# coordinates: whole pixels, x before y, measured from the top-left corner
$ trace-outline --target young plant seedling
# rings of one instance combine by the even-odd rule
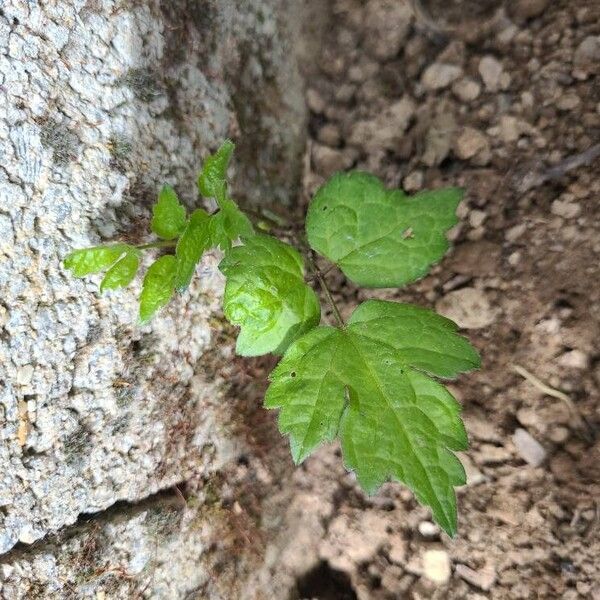
[[[401,190],[388,190],[377,177],[363,172],[337,173],[318,190],[308,209],[304,236],[288,231],[286,235],[297,247],[257,230],[229,195],[226,174],[234,146],[228,140],[205,162],[197,183],[202,196],[215,198],[219,210],[211,214],[200,208],[188,215],[171,187],[164,186],[153,209],[151,229],[160,239],[137,247],[120,243],[72,251],[63,263],[77,278],[106,270],[100,290],[127,286],[137,274],[141,252],[163,247],[175,250],[158,258],[145,273],[140,299],[140,323],[145,323],[178,292],[186,289],[204,252],[217,246],[225,253],[219,267],[226,278],[223,306],[225,317],[240,329],[235,350],[244,357],[272,353],[284,356],[271,374],[264,406],[279,410],[279,431],[289,436],[292,458],[299,464],[322,443],[340,439],[345,467],[354,471],[361,486],[372,494],[388,479],[397,480],[409,486],[421,503],[430,507],[435,520],[450,535],[455,535],[457,524],[455,487],[465,484],[465,472],[454,452],[467,449],[467,439],[458,403],[436,378],[451,378],[480,366],[480,357],[451,321],[424,307],[371,299],[357,306],[348,321],[344,322],[315,259],[315,252],[338,266],[349,280],[368,288],[399,287],[419,279],[448,251],[447,230],[457,223],[456,209],[463,192],[456,188],[427,191],[408,198]],[[332,310],[336,323],[322,326],[320,300],[306,278],[306,264],[312,281],[318,282]]]

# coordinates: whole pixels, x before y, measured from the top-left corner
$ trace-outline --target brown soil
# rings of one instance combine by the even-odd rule
[[[237,480],[254,489],[252,502],[239,508],[253,513],[267,541],[266,557],[247,589],[247,597],[285,599],[498,598],[600,598],[600,356],[597,342],[600,332],[600,177],[600,55],[600,3],[584,0],[516,0],[493,15],[468,13],[469,28],[436,26],[436,13],[444,3],[424,1],[424,16],[416,19],[401,0],[332,0],[329,33],[307,91],[311,115],[304,202],[334,170],[365,169],[410,192],[443,185],[461,185],[467,190],[449,256],[427,277],[406,290],[360,291],[333,271],[327,276],[346,314],[367,297],[391,298],[434,307],[457,320],[483,355],[483,368],[450,384],[462,404],[472,447],[463,456],[470,482],[459,491],[459,532],[452,540],[430,522],[430,516],[400,484],[386,484],[376,497],[366,497],[342,466],[338,448],[323,448],[298,469],[292,468],[284,439],[262,449],[264,439],[277,440],[274,415],[245,410],[247,430],[261,433],[256,449],[238,465]],[[540,386],[529,374],[563,394],[561,399]]]

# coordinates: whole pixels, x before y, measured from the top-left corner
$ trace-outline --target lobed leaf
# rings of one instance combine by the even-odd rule
[[[133,248],[126,244],[113,244],[82,249],[75,250],[69,253],[64,260],[64,266],[76,277],[83,277],[87,275],[100,272],[108,268],[114,263],[126,252]]]
[[[175,238],[182,233],[186,223],[186,209],[180,202],[173,188],[168,185],[164,185],[160,192],[158,201],[153,208],[153,215],[151,223],[151,228],[154,233],[163,239],[170,240]]]
[[[429,377],[423,371],[449,376],[479,366],[478,355],[468,342],[456,334],[456,325],[426,309],[383,301],[368,301],[356,310],[346,328],[317,327],[292,344],[272,374],[265,400],[266,408],[280,408],[279,425],[281,432],[289,435],[292,455],[296,462],[302,462],[319,444],[340,437],[346,467],[355,471],[360,484],[371,494],[389,477],[403,482],[412,489],[419,501],[431,508],[435,520],[452,536],[456,530],[456,501],[454,487],[465,483],[464,469],[452,451],[466,449],[467,441],[458,403],[442,385]]]
[[[292,247],[272,237],[265,235],[255,235],[244,240],[244,245],[232,248],[221,263],[220,268],[227,278],[223,304],[225,317],[232,323],[241,327],[236,346],[237,353],[244,356],[254,356],[269,353],[282,353],[293,340],[318,325],[320,318],[320,306],[316,294],[304,281],[304,265],[300,254]]]
[[[144,278],[140,299],[140,304],[139,319],[141,324],[145,324],[154,316],[157,311],[168,303],[174,292],[177,261],[175,256],[171,255],[165,255],[156,260],[149,268]]]
[[[336,174],[318,190],[308,210],[306,225],[308,241],[312,248],[338,265],[347,277],[357,284],[369,287],[397,287],[416,280],[425,275],[432,264],[440,260],[449,247],[445,232],[457,223],[456,209],[463,195],[462,189],[452,188],[422,192],[409,198],[400,190],[388,190],[376,176],[361,172]]]
[[[228,166],[235,147],[232,141],[226,139],[217,151],[205,159],[203,166],[198,178],[198,187],[201,194],[206,197],[214,197],[220,203],[225,194],[225,184]]]
[[[132,248],[127,251],[106,273],[100,285],[100,292],[111,289],[117,289],[129,285],[135,276],[139,266],[139,251]]]

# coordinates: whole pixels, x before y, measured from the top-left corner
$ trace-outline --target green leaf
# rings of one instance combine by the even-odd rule
[[[320,318],[320,305],[315,293],[304,281],[304,268],[301,256],[294,248],[274,238],[264,235],[256,235],[244,240],[244,246],[234,247],[221,262],[220,268],[227,278],[224,296],[224,314],[230,322],[241,327],[236,346],[237,353],[244,356],[253,356],[265,354],[269,352],[282,353],[294,339],[318,325]]]
[[[463,195],[462,189],[451,188],[422,192],[409,198],[400,190],[388,190],[377,177],[360,171],[346,174],[336,174],[317,192],[309,208],[306,223],[307,236],[311,247],[338,265],[347,277],[357,284],[369,287],[398,287],[424,276],[432,264],[440,260],[449,247],[445,232],[457,223],[456,208]]]
[[[227,174],[227,170],[235,145],[229,140],[225,140],[215,154],[210,155],[205,159],[202,170],[199,175],[198,180],[198,186],[201,194],[206,197],[215,197],[219,202],[225,194],[225,183]]]
[[[186,218],[186,209],[179,201],[177,195],[172,187],[165,185],[161,190],[159,196],[158,201],[153,208],[153,217],[151,223],[151,227],[152,231],[165,240],[170,240],[175,238],[181,233],[185,226]]]
[[[455,325],[431,311],[409,305],[380,301],[367,301],[355,311],[346,328],[317,327],[292,344],[272,374],[265,400],[267,408],[280,408],[279,425],[281,432],[289,435],[292,455],[296,462],[302,462],[320,443],[340,438],[346,467],[355,471],[359,482],[371,494],[389,477],[403,482],[412,489],[420,502],[431,507],[435,520],[452,536],[456,530],[456,501],[454,487],[465,483],[464,469],[453,452],[467,448],[467,440],[458,403],[444,387],[422,371],[446,377],[479,366],[479,356],[466,340],[457,335]]]
[[[110,289],[117,289],[129,285],[135,276],[139,266],[139,252],[134,249],[129,249],[123,257],[116,262],[106,273],[100,285],[100,292]]]
[[[216,214],[212,215],[210,224],[211,238],[211,245],[220,248],[225,251],[229,249],[234,241],[240,238],[253,236],[254,232],[253,226],[247,217],[237,206],[233,200],[227,198],[222,201],[221,209]]]
[[[147,323],[154,315],[158,310],[167,304],[173,295],[177,261],[174,255],[165,255],[156,260],[149,268],[144,278],[143,285],[140,297],[140,311],[139,315],[141,324]]]
[[[206,249],[211,246],[211,238],[210,223],[212,218],[204,209],[196,209],[192,214],[177,244],[176,251],[177,263],[175,281],[175,286],[179,291],[183,291],[188,287],[197,265]]]
[[[64,266],[76,277],[83,277],[87,275],[100,272],[108,268],[120,258],[124,253],[128,251],[131,247],[126,244],[114,244],[75,250],[68,254],[64,261]]]

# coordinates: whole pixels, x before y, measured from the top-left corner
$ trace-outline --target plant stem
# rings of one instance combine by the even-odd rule
[[[244,208],[243,211],[258,221],[262,221],[269,225],[271,229],[293,229],[296,227],[294,223],[287,218],[267,208],[260,208],[256,210],[249,208]]]
[[[174,240],[163,240],[165,241],[160,241],[139,245],[136,246],[137,249],[142,250],[156,248],[171,247],[175,247],[178,241]]]
[[[345,327],[345,323],[334,299],[322,273],[316,264],[311,251],[308,251],[308,260],[310,265],[321,288],[325,295],[334,315],[337,324],[339,328],[344,329]]]

